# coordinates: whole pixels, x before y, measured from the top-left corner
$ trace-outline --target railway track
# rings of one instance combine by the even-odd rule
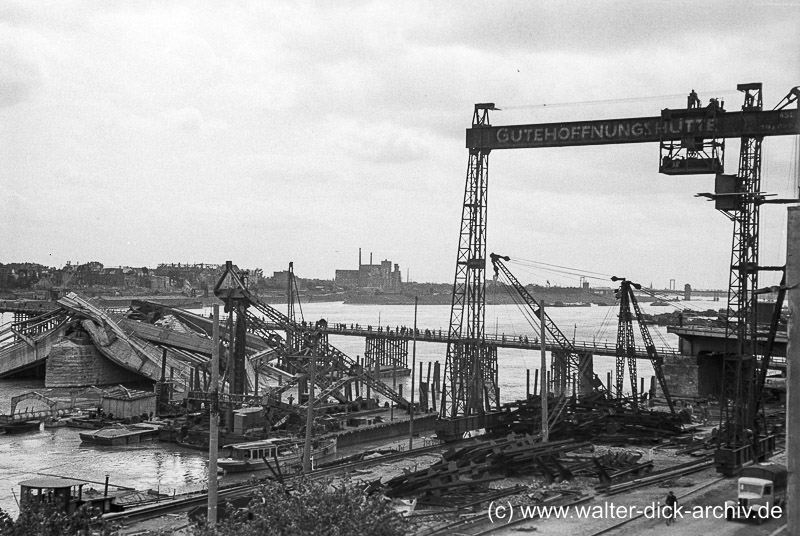
[[[587,536],[598,536],[609,533],[633,521],[644,517],[645,513],[640,513],[640,514],[621,520],[613,525],[602,529],[592,533]],[[690,497],[722,481],[726,480],[726,477],[718,477],[703,485],[676,497],[682,503],[686,497]]]
[[[483,536],[512,527],[535,521],[538,517],[524,517],[506,522],[493,522],[487,510],[480,513],[466,515],[458,520],[420,532],[418,536],[442,536],[446,535],[469,536]],[[677,470],[665,471],[661,474],[655,474],[614,486],[605,490],[599,490],[596,495],[572,497],[566,496],[559,500],[540,505],[549,507],[576,506],[606,496],[633,490],[637,488],[655,485],[664,480],[691,474],[704,469],[710,465],[708,458],[703,458],[692,464],[686,464]],[[600,536],[645,515],[641,514],[636,516],[622,520],[612,526],[604,528],[588,536]],[[679,497],[683,499],[725,479],[720,477]]]
[[[479,513],[464,513],[460,519],[419,532],[419,536],[486,536],[499,530],[533,521],[537,518],[523,518],[505,523],[492,523],[486,510]],[[454,447],[475,442],[471,439],[443,445],[435,445],[416,449],[319,469],[311,472],[308,477],[315,480],[334,476],[377,465],[410,459],[427,454],[441,453]],[[552,501],[548,506],[573,506],[592,501],[599,497],[633,490],[642,487],[655,485],[664,480],[694,473],[709,466],[709,458],[702,458],[695,463],[683,466],[678,470],[671,470],[659,475],[655,474],[618,485],[592,496],[566,496],[561,500]],[[104,515],[104,519],[128,524],[169,514],[184,512],[207,503],[207,492],[203,492],[128,511]],[[253,494],[264,481],[231,486],[218,491],[220,502],[228,501]],[[644,513],[621,520],[587,536],[603,535],[644,516]],[[726,477],[718,477],[703,485],[683,494],[678,497],[681,501],[698,493],[724,480]],[[413,517],[418,519],[439,514],[457,514],[460,510],[456,509],[448,512],[435,512],[417,514]],[[300,479],[303,475],[294,475],[284,479],[287,484]]]
[[[487,511],[468,515],[459,520],[421,532],[417,536],[442,536],[446,535],[463,536],[485,536],[501,530],[531,522],[537,519],[529,517],[513,520],[507,523],[492,523]],[[571,502],[567,501],[549,503],[551,506],[573,506],[592,501],[598,498],[634,490],[638,488],[656,485],[665,480],[687,475],[703,470],[711,465],[709,457],[703,457],[693,464],[685,464],[678,470],[665,471],[661,474],[653,474],[643,478],[620,484],[593,496],[585,496]],[[618,522],[591,533],[585,536],[599,536],[610,533],[623,526],[645,516],[645,512],[634,516],[622,519]],[[728,477],[721,476],[678,496],[680,502],[692,497],[723,481]],[[784,448],[778,448],[774,454],[782,452]]]
[[[183,512],[204,504],[208,501],[207,492],[194,492],[184,496],[117,513],[105,514],[103,518],[110,521],[127,522],[134,522],[174,513]],[[308,477],[315,480],[338,475],[373,466],[413,458],[424,455],[443,452],[463,443],[468,443],[475,440],[466,440],[460,442],[429,446],[382,456],[319,469],[311,472]],[[235,485],[219,489],[218,494],[220,502],[241,498],[253,494],[266,479],[262,479],[258,482]],[[300,479],[303,475],[292,475],[284,477],[284,482],[288,484]]]

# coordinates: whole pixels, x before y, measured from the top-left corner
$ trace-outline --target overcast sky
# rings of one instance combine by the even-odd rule
[[[742,107],[736,84],[763,81],[765,108],[773,108],[800,80],[800,0],[692,2],[541,2],[279,2],[91,2],[0,1],[0,263],[30,261],[52,266],[96,260],[108,265],[154,266],[162,262],[225,263],[277,271],[294,261],[298,276],[332,279],[336,268],[355,269],[361,246],[364,261],[390,259],[415,281],[453,281],[468,154],[463,143],[475,102],[495,102],[500,109],[489,116],[494,125],[658,115],[663,107],[685,107],[687,93],[694,88],[703,100],[720,96],[729,110]],[[489,158],[488,249],[509,256],[633,278],[647,284],[726,288],[733,224],[694,193],[713,190],[713,176],[670,177],[657,174],[658,145],[495,151]],[[764,140],[764,190],[784,196],[796,194],[796,142],[796,137]],[[785,250],[785,206],[762,209],[762,264],[782,264]],[[739,140],[727,140],[726,172],[736,173]],[[577,285],[578,279],[551,277],[555,283]]]

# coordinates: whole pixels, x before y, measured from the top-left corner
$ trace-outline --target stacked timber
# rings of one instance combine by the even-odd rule
[[[543,443],[536,436],[511,434],[504,438],[482,442],[445,453],[442,460],[427,468],[412,472],[408,471],[382,484],[384,494],[391,498],[416,498],[419,504],[454,506],[468,504],[476,504],[498,494],[511,494],[520,492],[519,488],[500,490],[489,488],[489,483],[509,476],[528,475],[538,475],[547,485],[564,483],[579,475],[599,478],[600,485],[607,485],[641,475],[652,470],[652,462],[640,462],[641,453],[628,451],[610,452],[601,456],[577,457],[566,458],[567,453],[593,451],[592,444],[567,440]]]
[[[684,432],[681,419],[667,412],[634,407],[626,400],[622,401],[608,398],[595,394],[584,397],[568,398],[560,419],[551,425],[548,436],[552,439],[572,438],[578,440],[618,443],[657,442]],[[505,405],[505,411],[491,430],[492,434],[501,436],[511,433],[523,434],[538,433],[541,428],[541,402],[539,396],[532,396],[527,400],[522,400]]]

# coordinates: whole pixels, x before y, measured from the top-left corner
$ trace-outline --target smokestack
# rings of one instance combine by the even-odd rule
[[[358,261],[359,267],[360,267],[362,263],[362,252],[360,246],[359,248],[359,263]]]
[[[373,255],[371,251],[370,256],[370,265],[374,264],[373,263]]]

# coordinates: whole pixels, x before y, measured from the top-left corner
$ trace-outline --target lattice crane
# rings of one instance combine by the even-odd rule
[[[245,278],[233,268],[232,262],[228,261],[225,269],[214,289],[215,294],[226,303],[226,310],[236,311],[236,336],[234,340],[234,360],[231,386],[237,385],[237,370],[244,370],[244,350],[239,351],[238,340],[244,341],[244,334],[249,330],[256,334],[278,353],[294,377],[272,392],[277,395],[287,391],[309,377],[309,358],[314,348],[318,349],[316,363],[315,384],[319,390],[317,398],[332,396],[341,402],[348,402],[342,391],[345,385],[354,381],[364,382],[376,392],[403,407],[409,407],[408,401],[345,354],[330,344],[325,337],[317,343],[313,332],[262,301],[248,290]],[[254,310],[286,332],[293,341],[292,346],[287,345],[286,339],[276,332],[268,328],[265,321],[250,309]]]
[[[636,319],[645,348],[664,396],[672,414],[675,414],[674,406],[662,368],[663,359],[658,354],[646,324],[633,289],[641,290],[641,285],[632,282],[624,278],[613,276],[612,281],[620,281],[618,293],[620,301],[619,320],[616,347],[616,372],[615,385],[616,395],[618,399],[624,398],[623,392],[625,367],[625,361],[627,361],[629,372],[634,411],[638,411],[637,369],[635,347],[635,339],[632,318]]]
[[[575,378],[587,379],[589,384],[593,390],[605,391],[605,387],[601,380],[589,368],[590,360],[581,360],[581,354],[545,311],[545,328],[549,335],[560,347],[561,351],[552,352],[551,364],[552,370],[559,371],[552,380],[551,389],[557,394],[570,393]],[[490,258],[496,275],[502,273],[503,275],[536,318],[540,318],[540,306],[538,302],[528,291],[513,274],[503,261],[510,261],[510,257],[491,253]]]
[[[761,189],[762,135],[742,135],[741,140],[738,175],[717,174],[715,194],[697,194],[715,200],[715,207],[733,222],[733,243],[730,268],[728,304],[726,327],[726,351],[723,357],[723,385],[720,400],[720,426],[715,462],[718,472],[732,474],[747,461],[760,461],[769,457],[775,448],[775,439],[758,426],[756,416],[768,364],[768,353],[759,368],[757,297],[759,273],[768,270],[783,270],[783,267],[768,267],[759,265],[760,208],[763,203],[797,202],[793,200],[768,199]],[[761,112],[763,104],[761,83],[753,83],[736,86],[745,95],[741,114]],[[788,124],[797,123],[796,110],[785,110],[787,106],[797,101],[800,88],[794,87],[772,112]]]

